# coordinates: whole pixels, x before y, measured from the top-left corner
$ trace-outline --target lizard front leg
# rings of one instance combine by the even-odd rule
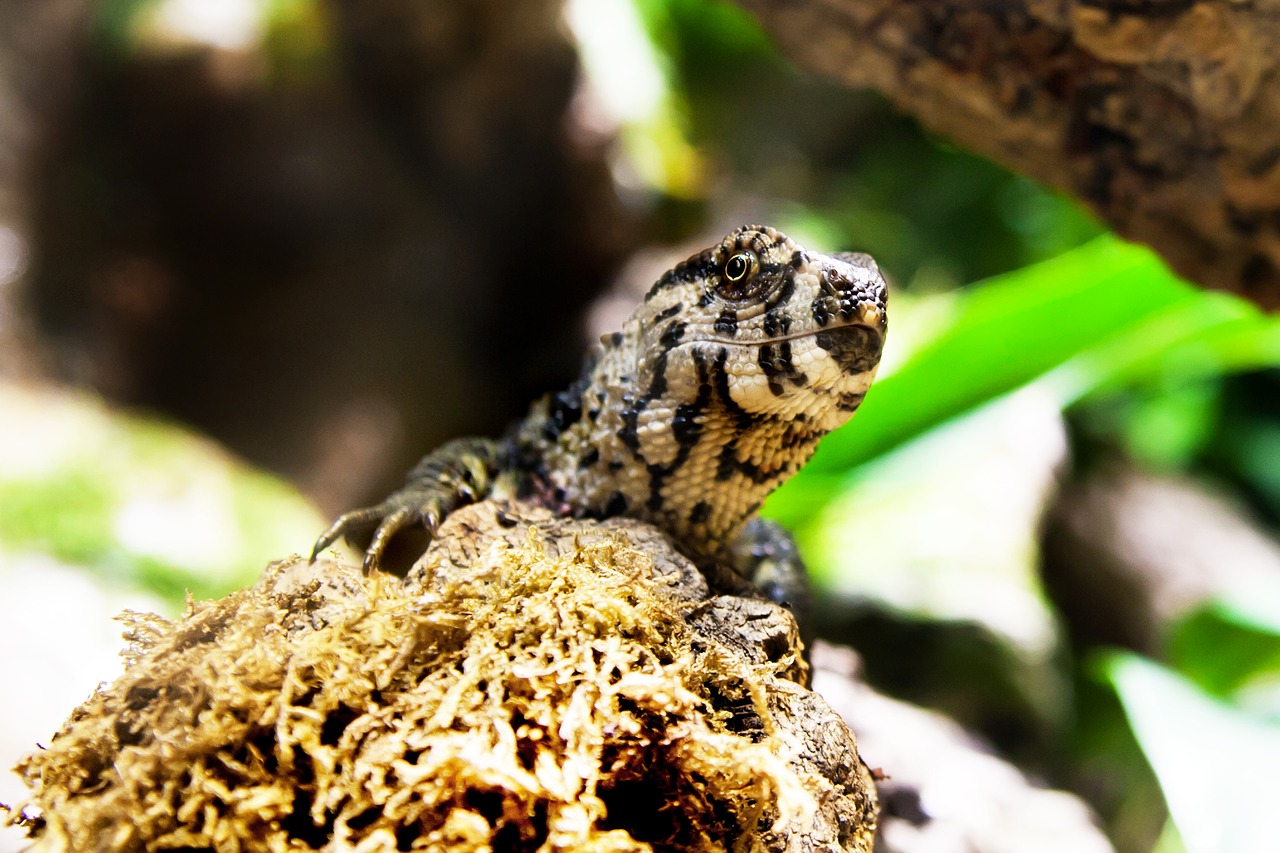
[[[812,603],[812,590],[806,569],[790,533],[777,522],[755,516],[749,520],[732,543],[729,556],[733,568],[742,577],[749,581],[771,601],[790,610],[795,618],[807,646],[813,639],[810,624],[810,614]]]
[[[313,548],[311,559],[342,537],[354,546],[364,550],[364,569],[368,571],[378,568],[387,546],[397,533],[415,526],[425,529],[429,542],[439,524],[448,514],[462,506],[481,500],[490,493],[494,479],[501,467],[504,454],[499,442],[484,438],[464,438],[451,441],[424,457],[407,476],[406,485],[375,506],[354,510],[338,517],[318,539]]]

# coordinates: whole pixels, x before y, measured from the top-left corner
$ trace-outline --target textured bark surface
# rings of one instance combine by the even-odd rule
[[[1237,292],[1269,308],[1280,307],[1280,9],[1275,2],[1162,0],[1011,0],[976,4],[942,0],[903,3],[885,0],[739,0],[769,29],[785,53],[800,66],[853,86],[872,86],[933,130],[1000,163],[1079,197],[1123,236],[1150,244],[1180,273],[1203,285]]]

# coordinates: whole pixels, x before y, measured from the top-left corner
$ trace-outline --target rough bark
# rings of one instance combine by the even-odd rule
[[[1123,236],[1150,244],[1180,273],[1205,286],[1237,292],[1269,308],[1280,308],[1280,7],[1276,3],[1174,0],[1013,0],[978,3],[936,0],[907,3],[873,0],[739,0],[770,30],[785,53],[802,67],[854,86],[875,88],[933,130],[1004,165],[1078,197]]]

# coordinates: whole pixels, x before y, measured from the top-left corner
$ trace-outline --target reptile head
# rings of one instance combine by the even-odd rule
[[[605,338],[600,357],[573,387],[546,400],[522,426],[518,452],[554,505],[585,514],[640,517],[661,526],[688,554],[718,560],[766,496],[804,464],[823,435],[846,421],[861,402],[879,363],[886,327],[885,282],[868,255],[824,255],[807,251],[773,228],[750,226],[733,231],[718,245],[680,263],[657,282],[621,331]]]
[[[741,418],[798,420],[823,433],[843,423],[859,405],[879,364],[886,328],[886,284],[874,261],[866,254],[827,255],[807,251],[773,228],[747,225],[732,232],[717,245],[686,260],[658,280],[633,318],[642,353],[640,371],[681,398],[698,389],[676,387],[723,375],[722,402]]]

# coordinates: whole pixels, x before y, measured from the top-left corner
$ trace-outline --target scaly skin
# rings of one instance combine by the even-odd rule
[[[865,254],[825,255],[809,252],[772,228],[747,225],[663,275],[619,332],[605,338],[596,359],[569,389],[540,400],[504,440],[464,439],[450,443],[424,458],[409,476],[407,486],[377,506],[344,514],[318,539],[316,553],[344,535],[353,540],[369,539],[365,567],[375,569],[389,540],[403,528],[420,525],[430,534],[449,511],[493,493],[538,501],[563,513],[592,517],[630,516],[658,525],[688,555],[704,567],[730,566],[749,576],[763,561],[799,569],[793,548],[768,544],[774,528],[748,524],[767,495],[802,466],[824,434],[850,419],[874,378],[886,331],[886,286],[873,260]]]

